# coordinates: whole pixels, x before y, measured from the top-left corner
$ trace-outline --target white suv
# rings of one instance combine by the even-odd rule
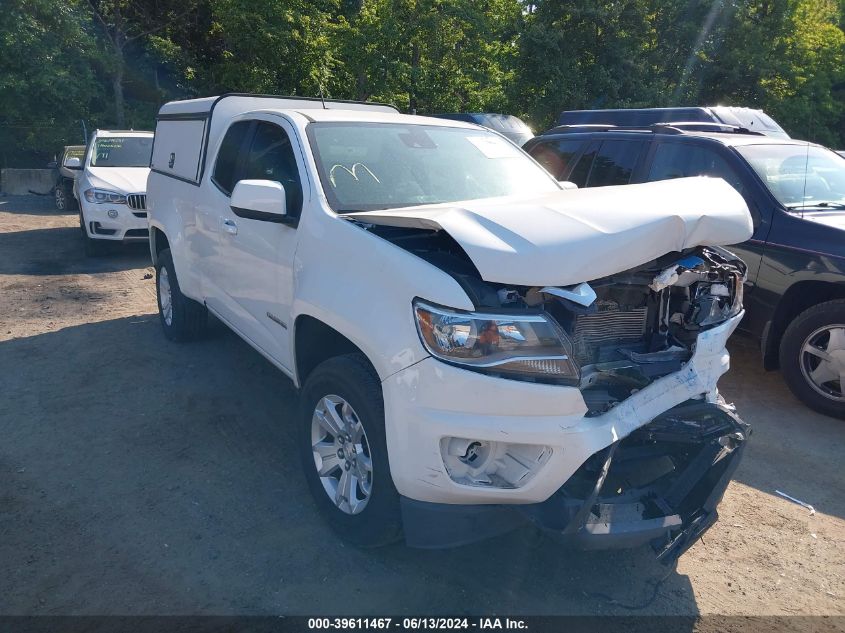
[[[153,142],[153,133],[141,131],[114,131],[98,130],[93,133],[85,153],[82,169],[74,184],[74,196],[78,202],[80,223],[87,255],[98,255],[102,253],[107,242],[128,242],[148,239],[148,229],[146,205],[146,187]]]
[[[458,544],[495,534],[530,521],[592,547],[632,546],[650,541],[664,561],[676,558],[716,519],[716,508],[744,449],[747,427],[718,395],[716,382],[730,365],[725,343],[741,318],[745,265],[718,245],[742,242],[752,234],[751,218],[741,197],[721,179],[695,178],[643,185],[572,191],[551,179],[539,165],[500,135],[472,124],[404,115],[380,105],[235,95],[165,104],[159,113],[148,193],[151,250],[156,270],[161,323],[168,339],[179,341],[200,337],[210,311],[288,376],[301,391],[301,414],[293,421],[308,482],[320,511],[346,540],[370,547],[404,537],[409,544],[428,547]]]

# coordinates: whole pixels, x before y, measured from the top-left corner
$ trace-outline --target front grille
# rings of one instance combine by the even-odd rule
[[[124,238],[147,238],[149,234],[147,229],[130,229],[125,232]]]
[[[146,209],[146,194],[131,194],[127,196],[128,205],[131,209],[135,209],[140,210]]]
[[[648,308],[644,307],[627,310],[620,310],[618,305],[613,302],[605,302],[599,301],[597,313],[577,316],[572,338],[574,355],[581,366],[612,359],[601,353],[603,347],[610,347],[613,353],[619,344],[638,342],[644,338],[647,324]]]
[[[139,211],[137,212],[133,212],[133,216],[140,218],[147,218],[147,212],[145,211]]]

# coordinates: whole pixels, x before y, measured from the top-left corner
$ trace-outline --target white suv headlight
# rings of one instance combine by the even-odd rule
[[[85,190],[84,195],[86,200],[91,203],[127,204],[127,196],[124,194],[108,190],[93,188]]]
[[[490,314],[458,311],[435,306],[418,300],[414,304],[417,328],[425,348],[437,359],[466,368],[509,378],[571,384],[578,384],[579,370],[572,358],[571,342],[557,323],[544,313]]]

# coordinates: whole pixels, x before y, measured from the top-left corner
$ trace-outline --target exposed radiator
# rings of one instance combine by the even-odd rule
[[[638,342],[644,338],[647,325],[648,308],[644,307],[631,310],[620,310],[614,302],[599,302],[597,313],[577,316],[572,338],[574,355],[581,366],[611,359],[600,356],[600,347],[626,343]]]

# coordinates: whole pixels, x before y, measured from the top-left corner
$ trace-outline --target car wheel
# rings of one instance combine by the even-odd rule
[[[67,192],[63,184],[58,184],[54,189],[54,199],[56,210],[63,211],[67,210]]]
[[[299,428],[299,442],[302,462],[307,482],[320,513],[342,539],[360,547],[376,547],[394,542],[401,537],[401,519],[398,494],[391,478],[385,435],[382,392],[378,376],[362,354],[350,354],[329,359],[318,366],[307,379],[301,395],[301,410]]]
[[[199,339],[206,333],[208,318],[207,309],[204,305],[185,296],[181,292],[175,271],[170,250],[166,249],[159,254],[156,266],[156,287],[160,321],[165,335],[169,340],[181,342]]]
[[[83,241],[85,255],[89,257],[100,257],[108,252],[109,245],[103,240],[91,238],[88,234],[84,224],[84,219],[80,209],[79,218],[80,229]]]
[[[73,193],[73,184],[67,183],[64,188],[65,193],[66,209],[67,210],[71,211],[80,209],[79,208],[78,202]]]
[[[834,300],[817,305],[801,313],[788,326],[781,342],[780,351],[780,363],[782,372],[789,388],[800,400],[814,410],[834,417],[845,418],[845,300]]]

